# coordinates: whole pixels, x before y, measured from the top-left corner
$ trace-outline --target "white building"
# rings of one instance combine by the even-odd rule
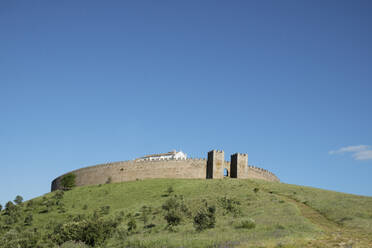
[[[140,161],[144,161],[161,160],[173,160],[171,159],[178,160],[183,160],[187,159],[187,154],[186,154],[181,151],[179,151],[173,150],[173,151],[166,153],[157,154],[147,155],[137,159],[135,160]]]

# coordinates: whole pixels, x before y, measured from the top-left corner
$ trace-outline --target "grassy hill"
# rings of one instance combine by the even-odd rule
[[[52,192],[16,206],[11,206],[0,213],[0,247],[89,247],[78,240],[95,247],[312,247],[372,247],[372,198],[280,183],[274,183],[257,180],[239,180],[235,179],[213,180],[195,180],[155,179],[130,182],[81,187],[65,192]],[[77,242],[67,241],[71,239]]]

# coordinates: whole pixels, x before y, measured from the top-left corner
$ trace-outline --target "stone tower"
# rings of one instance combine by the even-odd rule
[[[208,179],[217,179],[221,178],[221,179],[225,176],[223,175],[224,165],[224,151],[215,150],[211,150],[213,151],[208,152],[207,166],[206,177]]]
[[[230,172],[230,177],[233,178],[247,178],[248,164],[248,154],[236,153],[231,155]]]

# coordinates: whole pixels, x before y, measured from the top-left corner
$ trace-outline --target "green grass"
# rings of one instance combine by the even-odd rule
[[[81,187],[65,192],[62,201],[67,212],[59,213],[57,206],[51,206],[48,213],[40,213],[44,208],[42,202],[52,197],[55,193],[50,193],[38,198],[33,199],[33,207],[26,208],[27,202],[22,204],[22,216],[33,213],[33,225],[26,227],[19,223],[13,224],[12,228],[32,229],[36,227],[42,235],[47,235],[54,223],[63,223],[77,215],[89,215],[104,206],[111,206],[107,218],[114,216],[121,212],[126,216],[130,214],[134,215],[138,226],[137,231],[131,234],[126,233],[129,217],[125,217],[115,233],[107,240],[103,247],[263,247],[329,247],[333,245],[353,243],[353,247],[368,247],[372,244],[371,240],[372,220],[372,198],[280,183],[274,183],[257,180],[239,180],[235,179],[207,180],[154,179],[130,182]],[[160,207],[171,195],[183,195],[185,203],[191,212],[191,216],[184,218],[180,225],[170,231],[164,218],[164,210]],[[205,204],[203,200],[216,207],[216,224],[214,228],[199,232],[194,229],[192,216]],[[152,206],[149,223],[153,224],[153,228],[145,228],[139,217],[142,206]],[[230,212],[222,207],[220,199],[224,197],[234,200],[237,212]],[[255,228],[241,228],[241,222],[248,219],[253,219],[255,224]],[[171,186],[175,192],[168,196],[167,189]],[[4,225],[4,211],[2,211],[0,225]],[[8,231],[9,227],[2,234]]]

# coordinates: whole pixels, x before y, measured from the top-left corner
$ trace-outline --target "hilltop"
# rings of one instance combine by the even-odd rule
[[[359,196],[301,186],[250,179],[228,179],[214,180],[192,179],[152,179],[127,182],[106,184],[91,186],[77,187],[69,191],[56,191],[15,206],[10,206],[0,214],[0,247],[90,247],[83,244],[69,241],[69,239],[80,240],[95,247],[315,247],[372,247],[372,197]]]

